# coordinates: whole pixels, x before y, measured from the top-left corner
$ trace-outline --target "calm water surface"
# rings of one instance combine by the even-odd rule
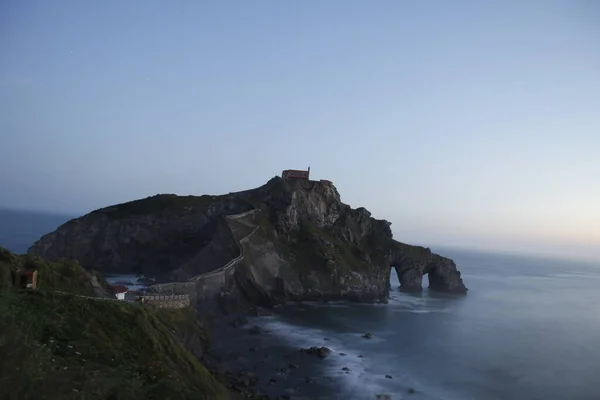
[[[278,339],[294,347],[323,345],[335,350],[336,354],[320,363],[321,373],[331,380],[324,398],[341,399],[374,399],[376,394],[391,394],[393,399],[491,399],[600,399],[600,266],[587,263],[451,251],[442,252],[456,261],[470,290],[467,297],[442,296],[426,291],[420,295],[410,295],[393,291],[389,305],[309,304],[289,305],[282,308],[277,316],[257,320]],[[360,337],[366,331],[374,334],[371,340]],[[393,273],[392,287],[399,285]],[[341,367],[349,367],[349,373],[342,372]]]

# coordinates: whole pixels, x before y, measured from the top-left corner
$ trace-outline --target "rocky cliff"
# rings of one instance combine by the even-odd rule
[[[159,195],[98,210],[68,222],[42,238],[29,249],[29,253],[52,259],[68,258],[78,260],[84,267],[109,272],[137,272],[156,276],[165,281],[186,281],[201,274],[218,270],[229,261],[239,256],[242,242],[243,259],[223,277],[221,292],[237,294],[256,303],[275,303],[287,300],[350,299],[365,301],[385,300],[388,294],[390,271],[394,267],[404,290],[420,290],[423,274],[429,274],[430,289],[450,293],[467,293],[455,263],[422,247],[406,245],[393,240],[389,221],[373,219],[365,208],[353,209],[342,202],[335,186],[326,182],[284,180],[277,177],[256,189],[219,196],[189,196]],[[201,291],[201,279],[184,285],[186,291]],[[242,215],[237,221],[227,216]]]

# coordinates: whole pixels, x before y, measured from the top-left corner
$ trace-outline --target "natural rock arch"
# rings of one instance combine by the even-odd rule
[[[400,290],[408,292],[417,292],[422,290],[422,281],[424,275],[428,275],[429,285],[429,289],[440,292],[465,294],[467,290],[462,280],[461,275],[453,261],[433,253],[427,248],[413,248],[402,249],[392,252],[390,260],[390,268],[395,270],[400,284]]]

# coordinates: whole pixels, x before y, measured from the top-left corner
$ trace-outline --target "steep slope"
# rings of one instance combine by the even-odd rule
[[[243,230],[233,228],[227,215],[239,215],[254,210],[249,226],[258,230],[244,245],[247,254],[223,288],[226,292],[235,290],[253,301],[270,303],[292,299],[296,300],[345,298],[366,301],[385,300],[388,294],[390,269],[394,267],[405,290],[419,290],[423,274],[430,274],[430,289],[455,293],[465,293],[466,289],[453,262],[437,255],[425,248],[406,245],[393,240],[389,221],[373,219],[365,208],[353,209],[342,202],[336,188],[328,182],[286,180],[276,177],[257,189],[220,196],[182,197],[171,195],[162,195],[101,209],[69,222],[36,242],[28,252],[50,259],[75,258],[86,268],[95,268],[103,271],[136,272],[159,275],[164,279],[182,282],[200,274],[219,269],[229,260],[239,256],[239,242],[243,237]]]
[[[78,296],[94,296],[94,291],[87,273],[74,262],[47,262],[34,257],[17,256],[0,248],[0,384],[5,399],[225,399],[227,393],[192,353],[201,353],[207,335],[191,310],[156,310],[117,301],[96,300]],[[35,292],[21,292],[12,286],[11,272],[21,267],[38,269],[39,273],[39,290]]]
[[[44,236],[30,248],[29,253],[39,255],[51,260],[62,259],[76,259],[87,268],[94,268],[104,272],[124,273],[139,272],[148,275],[168,276],[168,274],[198,256],[202,249],[210,244],[217,227],[219,215],[241,212],[251,209],[252,205],[239,200],[225,196],[192,196],[158,195],[149,198],[100,209],[82,217],[71,220],[61,226],[55,231]],[[231,258],[226,249],[220,249],[223,259]],[[199,266],[203,267],[202,259],[198,259]],[[238,248],[232,243],[232,249]]]

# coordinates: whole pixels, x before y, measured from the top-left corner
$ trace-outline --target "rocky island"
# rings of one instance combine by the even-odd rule
[[[314,368],[310,362],[332,356],[329,348],[321,346],[286,350],[286,355],[265,347],[259,338],[270,333],[258,326],[247,329],[247,311],[260,316],[266,309],[288,302],[342,300],[385,303],[389,296],[391,272],[396,271],[403,291],[421,291],[423,274],[428,274],[430,290],[464,295],[467,290],[453,261],[423,248],[394,241],[389,222],[372,218],[365,208],[354,209],[344,203],[332,182],[290,178],[284,174],[255,189],[218,196],[190,196],[160,195],[100,209],[70,221],[38,240],[23,257],[0,249],[0,325],[4,333],[0,353],[19,368],[6,377],[21,398],[36,398],[41,391],[53,398],[124,398],[176,398],[239,399],[290,398],[289,390],[296,391],[299,385],[309,385],[309,393],[319,393],[318,378],[308,375]],[[148,304],[110,299],[101,273],[134,273],[154,277],[149,294],[183,294],[190,307],[161,310]],[[37,271],[39,284],[32,290],[19,289],[17,275],[23,270]],[[289,371],[300,371],[293,390],[288,387],[284,378]],[[245,346],[249,346],[243,362],[236,361]],[[28,385],[22,377],[37,376],[36,381]],[[209,336],[218,339],[209,347]]]
[[[196,301],[219,295],[240,303],[270,306],[287,301],[322,300],[352,300],[366,302],[385,302],[388,296],[390,272],[394,269],[401,284],[401,290],[412,291],[421,290],[423,274],[429,274],[429,289],[442,292],[464,294],[467,290],[453,261],[433,253],[427,248],[405,244],[393,240],[389,221],[374,219],[365,208],[354,209],[343,203],[337,190],[331,182],[274,177],[264,185],[255,189],[218,196],[180,196],[164,194],[100,209],[66,223],[53,232],[44,236],[29,249],[29,253],[49,260],[76,259],[84,268],[116,273],[142,273],[147,276],[154,276],[164,284],[151,287],[156,292],[187,293]]]

